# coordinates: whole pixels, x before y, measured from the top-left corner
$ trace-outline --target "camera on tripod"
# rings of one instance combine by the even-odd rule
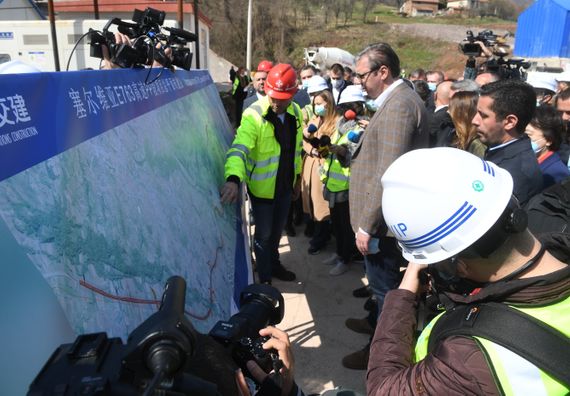
[[[165,12],[150,8],[143,11],[135,9],[132,17],[133,23],[124,21],[118,18],[113,18],[108,21],[101,32],[91,29],[89,30],[90,46],[90,56],[103,59],[103,46],[107,47],[111,61],[121,67],[126,68],[149,65],[156,61],[165,67],[176,66],[186,70],[190,69],[193,55],[189,48],[185,47],[189,42],[195,42],[197,37],[194,33],[181,29],[162,26],[165,18]],[[116,25],[119,32],[127,36],[132,41],[132,45],[116,42],[114,34],[108,30],[112,25]]]
[[[181,277],[173,276],[167,282],[160,308],[129,335],[126,345],[118,338],[108,338],[106,333],[97,333],[78,336],[74,343],[61,345],[52,355],[29,387],[28,396],[59,395],[63,396],[80,395],[88,396],[181,395],[211,396],[220,394],[218,385],[192,371],[198,366],[219,366],[211,363],[224,362],[239,366],[245,374],[255,381],[247,370],[246,363],[252,359],[268,373],[274,369],[278,374],[282,364],[276,353],[262,349],[265,338],[259,336],[259,330],[271,324],[277,324],[282,320],[284,312],[283,295],[270,285],[249,285],[242,291],[240,299],[240,311],[228,320],[218,322],[210,332],[212,343],[218,346],[223,352],[214,356],[199,356],[200,345],[197,340],[209,338],[196,332],[184,314],[186,283]],[[216,362],[204,362],[203,359],[216,359]],[[217,373],[209,373],[211,377]]]

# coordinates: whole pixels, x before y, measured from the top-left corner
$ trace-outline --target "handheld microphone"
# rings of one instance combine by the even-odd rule
[[[309,124],[307,128],[308,132],[312,134],[313,133],[315,133],[318,129],[318,127],[317,126],[313,124]]]
[[[358,143],[361,136],[362,130],[352,130],[348,132],[347,135],[348,140],[352,142],[353,143]]]
[[[320,144],[318,144],[322,147],[325,147],[330,145],[331,144],[331,140],[329,136],[325,135],[320,138]]]
[[[346,111],[345,110],[344,117],[347,120],[355,120],[357,115],[356,114],[353,110],[350,109]]]

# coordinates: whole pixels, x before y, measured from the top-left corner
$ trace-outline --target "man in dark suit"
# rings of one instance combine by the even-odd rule
[[[378,109],[361,137],[358,148],[352,158],[349,196],[351,224],[356,235],[357,247],[364,257],[369,284],[378,304],[377,315],[381,310],[386,292],[396,287],[399,281],[400,256],[394,238],[386,236],[386,228],[381,212],[382,190],[380,180],[385,171],[399,156],[412,149],[427,147],[429,137],[426,108],[420,98],[400,77],[400,62],[398,56],[388,44],[380,43],[365,48],[358,56],[356,63],[356,74],[370,98],[374,99]],[[347,356],[342,360],[345,367],[356,369],[366,369],[369,352],[369,344],[363,349]],[[351,319],[345,324],[354,331],[362,330],[359,326],[351,326],[358,323],[358,319]],[[370,319],[368,325],[374,330],[375,324]]]
[[[522,81],[510,79],[486,84],[481,89],[476,114],[472,122],[477,128],[477,132],[480,139],[488,148],[484,158],[507,170],[513,178],[514,184],[513,194],[522,206],[532,197],[543,190],[543,180],[541,172],[529,139],[525,135],[525,128],[532,118],[536,107],[536,95],[532,86]]]
[[[435,110],[429,117],[430,147],[447,147],[451,146],[454,133],[454,125],[448,112],[450,99],[451,81],[444,81],[439,83],[434,94]]]

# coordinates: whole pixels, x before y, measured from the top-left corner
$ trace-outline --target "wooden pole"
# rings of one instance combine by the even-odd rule
[[[193,4],[194,20],[195,33],[196,37],[195,50],[196,65],[196,69],[200,69],[200,36],[199,19],[198,0],[194,0]]]

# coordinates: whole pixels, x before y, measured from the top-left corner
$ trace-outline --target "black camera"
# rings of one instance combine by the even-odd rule
[[[250,375],[246,365],[249,360],[255,361],[262,369],[268,373],[272,370],[279,371],[281,363],[276,353],[263,350],[262,345],[267,341],[267,337],[261,337],[258,332],[261,328],[280,323],[284,314],[284,304],[283,297],[279,291],[271,286],[262,284],[253,284],[246,287],[240,296],[240,311],[227,321],[219,321],[211,330],[209,335],[223,344],[230,348],[232,357],[245,374]]]
[[[90,46],[90,56],[103,59],[102,45],[107,47],[111,61],[123,68],[151,65],[155,60],[165,67],[177,66],[186,70],[190,69],[193,55],[189,48],[185,47],[188,42],[195,42],[197,38],[195,34],[185,30],[176,28],[163,27],[165,12],[150,8],[143,11],[135,9],[132,17],[133,23],[124,21],[118,18],[113,18],[108,21],[101,32],[91,29],[89,30]],[[114,34],[108,31],[112,25],[117,25],[117,30],[132,40],[132,45],[116,43]]]
[[[197,332],[184,314],[186,282],[180,277],[174,276],[167,281],[159,311],[153,314],[130,334],[125,345],[120,338],[108,338],[106,333],[97,333],[78,336],[74,343],[61,345],[52,355],[29,387],[28,396],[69,395],[97,396],[102,395],[118,396],[141,395],[187,395],[208,396],[221,394],[217,385],[212,381],[216,374],[208,372],[210,367],[220,367],[220,361],[234,367],[238,365],[243,369],[247,361],[254,360],[268,373],[273,369],[279,370],[281,362],[274,353],[267,352],[261,347],[266,339],[258,335],[259,330],[269,324],[280,323],[284,312],[283,298],[278,290],[268,285],[250,285],[242,291],[240,312],[233,316],[226,322],[220,321],[210,332],[216,341]],[[198,340],[207,341],[221,349],[221,353],[199,355],[204,346]],[[204,367],[210,378],[205,378],[206,374],[198,373],[198,367]],[[216,358],[217,362],[204,362],[204,356],[208,359]]]
[[[478,43],[475,43],[478,41],[483,43],[486,47],[490,47],[494,46],[497,42],[497,35],[493,34],[493,31],[489,30],[480,31],[476,37],[470,29],[466,33],[466,38],[459,45],[460,50],[466,55],[470,57],[477,57],[481,56],[482,49]]]
[[[497,73],[502,79],[511,79],[526,80],[527,72],[525,71],[531,67],[531,63],[523,59],[519,58],[513,58],[507,59],[503,56],[500,56],[498,59],[490,60],[485,63],[484,66],[485,71]]]
[[[326,157],[328,155],[331,143],[331,140],[329,136],[325,135],[324,135],[320,137],[321,138],[317,137],[309,138],[308,141],[311,145],[313,148],[317,149],[317,150],[322,157]]]

